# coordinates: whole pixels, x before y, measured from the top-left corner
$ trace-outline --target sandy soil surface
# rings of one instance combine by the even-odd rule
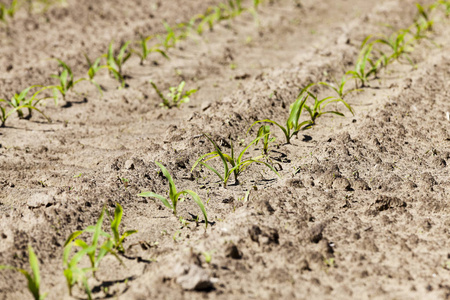
[[[202,133],[208,134],[228,153],[231,142],[238,152],[255,138],[256,130],[246,133],[253,122],[267,118],[283,123],[301,88],[312,82],[332,81],[355,67],[361,43],[367,35],[386,34],[409,26],[419,17],[414,0],[301,0],[274,0],[261,3],[256,19],[249,11],[220,23],[200,36],[194,32],[167,51],[170,61],[153,52],[143,65],[135,54],[124,65],[127,87],[118,90],[119,83],[103,68],[95,79],[103,88],[103,97],[90,82],[80,82],[56,107],[51,99],[41,102],[39,107],[53,120],[51,124],[35,111],[31,120],[19,119],[14,113],[0,131],[0,263],[28,269],[28,244],[34,248],[41,267],[41,292],[48,292],[48,299],[87,299],[83,289],[75,285],[72,298],[66,285],[62,262],[64,243],[71,233],[95,225],[104,206],[112,216],[117,202],[125,209],[120,230],[138,230],[124,241],[125,254],[119,254],[122,264],[112,255],[107,255],[88,282],[96,299],[450,299],[450,56],[449,19],[440,8],[433,13],[433,31],[415,45],[408,57],[392,63],[365,87],[345,97],[356,113],[353,117],[342,104],[330,105],[347,116],[323,115],[312,129],[302,131],[287,145],[282,132],[276,126],[271,129],[275,137],[266,160],[277,169],[281,178],[265,166],[253,164],[225,189],[215,174],[205,168],[190,169],[199,157],[215,149]],[[111,40],[117,45],[144,36],[164,33],[163,20],[172,25],[190,20],[194,16],[222,2],[217,0],[70,1],[41,12],[18,11],[16,17],[0,27],[0,98],[7,98],[33,84],[50,85],[58,82],[50,76],[59,70],[55,57],[71,66],[76,79],[86,75],[85,53],[92,59],[106,53]],[[177,217],[158,200],[137,196],[142,190],[168,195],[168,182],[154,162],[165,164],[179,189],[195,190],[205,204],[209,222],[207,227],[198,207],[189,197],[179,204]],[[149,81],[153,80],[164,92],[184,80],[188,89],[199,88],[181,108],[163,109]],[[5,270],[0,272],[0,299],[31,299],[22,274]],[[261,155],[261,144],[249,148],[246,158]],[[103,229],[108,232],[111,223],[107,216]],[[243,1],[244,7],[250,7],[253,1]],[[220,169],[221,163],[215,159],[213,165]],[[89,233],[80,236],[90,242]],[[350,79],[348,89],[356,87]],[[80,263],[89,267],[87,258]]]

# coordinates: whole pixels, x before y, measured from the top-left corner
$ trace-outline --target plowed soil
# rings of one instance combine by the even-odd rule
[[[41,292],[48,292],[48,299],[87,299],[83,289],[77,286],[69,297],[62,264],[63,246],[70,233],[95,224],[104,206],[112,215],[117,202],[125,209],[121,229],[139,230],[124,241],[125,255],[119,255],[122,265],[111,255],[105,257],[95,275],[88,280],[96,299],[450,299],[450,52],[449,18],[439,12],[429,39],[421,40],[409,55],[413,64],[404,59],[394,62],[366,87],[345,97],[356,113],[352,115],[342,104],[331,105],[346,116],[323,115],[312,129],[300,132],[288,145],[278,127],[271,127],[276,140],[271,145],[268,160],[278,170],[281,178],[263,165],[250,165],[235,185],[233,177],[225,189],[207,168],[190,170],[198,157],[215,149],[202,133],[210,135],[228,153],[231,142],[238,152],[255,138],[256,130],[246,133],[253,122],[267,118],[283,123],[300,89],[312,82],[339,80],[346,71],[353,69],[364,37],[410,26],[417,17],[417,9],[413,0],[298,0],[264,1],[258,12],[258,21],[248,12],[205,31],[201,36],[194,32],[167,52],[170,60],[153,53],[143,65],[134,54],[124,67],[127,85],[124,89],[103,69],[96,78],[103,88],[103,97],[89,82],[82,82],[56,107],[51,99],[38,106],[53,120],[49,123],[35,111],[30,121],[11,116],[0,130],[0,263],[28,269],[28,245],[32,245],[41,264]],[[58,73],[57,57],[71,66],[76,79],[86,75],[85,53],[92,59],[105,53],[111,40],[117,45],[141,36],[164,33],[163,20],[174,26],[217,4],[219,0],[69,1],[64,5],[55,5],[43,12],[30,13],[23,9],[6,25],[0,26],[0,98],[7,98],[33,84],[50,85],[58,82],[50,75]],[[143,190],[168,195],[168,182],[160,173],[155,160],[166,166],[179,189],[195,190],[205,204],[209,222],[207,228],[198,207],[189,197],[179,204],[177,217],[158,200],[136,196]],[[164,91],[184,80],[188,89],[199,88],[181,108],[163,109],[149,81],[153,80]],[[0,271],[0,299],[31,299],[25,279],[19,272]],[[261,144],[250,148],[246,157],[261,155]],[[347,87],[356,88],[351,79]],[[109,218],[103,228],[109,229]]]

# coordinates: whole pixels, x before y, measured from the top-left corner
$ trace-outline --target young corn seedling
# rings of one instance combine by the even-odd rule
[[[166,98],[158,88],[154,82],[150,80],[150,83],[160,98],[161,98],[162,102],[159,106],[170,109],[170,108],[175,107],[180,108],[181,104],[189,102],[190,100],[189,96],[197,92],[199,89],[194,89],[184,92],[183,92],[185,85],[185,81],[181,82],[178,87],[170,87]]]
[[[123,210],[122,206],[118,203],[116,203],[116,206],[114,215],[114,219],[111,220],[111,230],[113,234],[111,238],[112,238],[114,243],[113,248],[117,250],[121,253],[122,253],[126,252],[123,246],[123,242],[125,238],[135,233],[137,233],[137,230],[131,230],[125,231],[121,236],[120,233],[119,228],[122,218],[123,214]]]
[[[244,10],[242,6],[242,0],[228,0],[228,4],[229,8],[227,9],[229,17],[229,18],[233,18],[239,16]]]
[[[258,10],[259,5],[261,4],[261,0],[254,0],[253,3],[253,8],[256,10]]]
[[[308,95],[302,92],[291,107],[291,109],[289,117],[286,121],[286,127],[285,127],[274,121],[269,119],[260,120],[253,123],[250,127],[248,133],[255,124],[264,122],[273,124],[277,126],[281,129],[284,134],[286,138],[286,143],[289,144],[291,139],[294,135],[297,135],[300,130],[303,130],[303,126],[308,125],[310,121],[305,121],[300,123],[300,117],[306,101],[308,97]]]
[[[211,8],[208,8],[207,13],[206,15],[200,14],[198,14],[191,18],[188,24],[189,29],[194,29],[194,28],[195,26],[195,29],[200,36],[203,32],[203,27],[206,21],[206,16]],[[197,26],[195,25],[198,23],[199,23]]]
[[[95,226],[88,226],[85,230],[73,232],[66,241],[64,245],[63,264],[65,268],[64,272],[69,290],[71,296],[73,286],[78,283],[83,285],[87,294],[89,299],[91,299],[91,291],[87,283],[88,273],[91,272],[95,277],[95,272],[98,268],[103,258],[109,253],[115,256],[122,265],[122,263],[115,250],[124,250],[122,244],[123,240],[128,236],[136,232],[135,230],[127,231],[120,237],[118,228],[120,224],[123,210],[117,203],[114,220],[111,223],[111,228],[113,232],[113,236],[103,231],[102,228],[105,212],[104,207]],[[90,245],[77,237],[84,233],[93,233],[92,241]],[[87,255],[90,262],[90,267],[82,268],[78,265],[82,258]],[[82,249],[77,252],[69,259],[73,245]],[[100,238],[104,239],[103,243],[99,242]]]
[[[340,83],[335,85],[331,84],[327,82],[318,82],[317,84],[325,86],[330,88],[338,94],[339,98],[343,99],[349,94],[356,91],[360,91],[361,90],[356,88],[346,91],[344,89],[344,88],[348,80],[348,78],[345,74],[341,79]]]
[[[423,27],[422,28],[422,29],[430,31],[434,30],[433,29],[433,25],[434,21],[430,18],[429,13],[430,13],[436,8],[437,4],[437,2],[427,7],[423,7],[420,3],[416,3],[416,6],[418,10],[418,13],[420,17],[420,18],[416,21],[421,23]]]
[[[205,219],[205,228],[208,224],[207,214],[204,205],[201,200],[197,193],[196,193],[191,190],[185,190],[178,192],[177,191],[174,181],[170,174],[164,166],[155,160],[155,164],[160,168],[162,173],[166,177],[169,182],[169,197],[171,204],[164,196],[151,192],[143,192],[137,195],[143,197],[150,197],[158,199],[168,208],[172,210],[174,215],[177,216],[177,205],[179,201],[180,196],[187,195],[191,196],[194,201],[199,207]]]
[[[386,61],[386,65],[393,61],[398,60],[401,56],[405,55],[408,61],[413,65],[413,63],[407,53],[412,51],[411,45],[416,38],[407,39],[410,34],[410,30],[406,29],[402,29],[394,33],[389,37],[384,37],[374,40],[371,44],[380,43],[386,45],[392,50],[392,55],[388,56]],[[416,37],[419,38],[419,36]]]
[[[107,60],[106,65],[101,67],[107,68],[120,83],[122,88],[125,87],[125,78],[123,72],[123,66],[127,60],[131,57],[131,53],[128,49],[131,42],[129,41],[122,45],[117,55],[115,55],[113,46],[113,42],[110,43],[107,54],[105,55]]]
[[[38,260],[34,251],[30,244],[28,247],[29,259],[29,263],[32,271],[32,275],[24,269],[14,267],[5,265],[0,265],[0,270],[8,269],[13,270],[19,272],[25,276],[27,280],[28,284],[28,288],[30,292],[35,300],[43,300],[47,297],[47,293],[41,294],[40,291],[40,276],[39,265]]]
[[[6,125],[6,120],[15,112],[20,111],[23,109],[27,108],[30,110],[35,110],[42,114],[47,120],[50,124],[51,120],[49,117],[48,117],[40,110],[31,104],[28,103],[19,105],[10,101],[4,99],[0,99],[0,103],[6,103],[8,107],[9,106],[12,108],[9,110],[2,106],[0,106],[0,119],[1,123],[0,127],[5,127]]]
[[[97,73],[102,67],[101,65],[100,67],[101,57],[97,58],[93,63],[85,53],[84,55],[85,57],[89,68],[88,71],[88,77],[89,77],[88,81],[95,85],[102,97],[103,95],[102,89],[101,87],[94,79]]]
[[[346,73],[346,75],[351,75],[355,79],[361,81],[361,87],[365,87],[368,83],[370,75],[376,75],[382,65],[384,58],[382,57],[376,60],[372,59],[373,43],[368,43],[368,41],[372,36],[368,36],[363,42],[361,49],[355,68],[355,70],[351,70]]]
[[[2,21],[6,23],[7,21],[6,17],[13,18],[17,10],[18,6],[18,2],[17,0],[13,0],[9,6],[5,5],[7,4],[0,3],[0,21]]]
[[[37,104],[42,100],[52,98],[50,97],[38,98],[37,96],[43,91],[49,87],[44,87],[35,92],[31,97],[27,97],[30,90],[38,87],[43,87],[39,85],[34,85],[25,89],[19,93],[15,93],[11,100],[9,104],[15,108],[23,105],[27,105],[28,111],[28,115],[25,116],[22,109],[17,109],[17,113],[19,118],[24,119],[31,119],[32,115],[32,109],[36,110],[49,120],[41,111],[36,108]]]
[[[310,97],[314,99],[314,105],[310,106],[306,104],[304,106],[305,110],[309,113],[311,119],[310,119],[304,129],[310,128],[316,124],[316,119],[321,116],[325,114],[333,114],[341,116],[345,116],[344,114],[338,111],[324,111],[325,107],[332,103],[340,102],[344,104],[347,109],[354,115],[354,112],[350,105],[341,98],[336,98],[331,96],[319,100],[317,96],[308,91],[306,91]]]
[[[63,257],[64,275],[66,279],[67,285],[69,291],[69,295],[72,296],[72,291],[75,284],[82,284],[87,295],[89,300],[93,299],[92,298],[91,290],[88,284],[88,273],[96,270],[88,266],[83,268],[79,266],[79,264],[83,257],[87,255],[88,253],[96,250],[96,246],[91,246],[83,249],[77,252],[70,258],[70,254],[72,249],[73,243],[68,243],[64,248]]]
[[[155,45],[154,46],[149,48],[148,45],[148,41],[152,39],[155,36],[151,36],[147,37],[141,37],[141,39],[139,42],[140,47],[142,52],[134,51],[140,58],[140,65],[144,65],[145,60],[147,59],[148,55],[154,52],[160,53],[164,58],[169,59],[169,58],[165,52],[159,48],[160,46],[159,44]]]
[[[261,125],[257,133],[257,139],[260,138],[262,138],[255,143],[256,146],[261,140],[261,142],[263,146],[263,154],[267,155],[268,153],[269,144],[275,141],[275,137],[270,138],[270,125]]]
[[[166,51],[171,48],[175,47],[177,40],[178,40],[174,30],[173,29],[168,23],[164,22],[163,23],[163,24],[167,32],[167,33],[165,36],[165,38],[161,37],[160,38],[162,41],[162,43]]]
[[[438,3],[439,4],[443,6],[445,11],[446,17],[449,17],[450,15],[450,1],[448,0],[439,0]]]
[[[54,93],[55,105],[57,105],[58,101],[57,102],[58,96],[58,91],[62,96],[65,101],[67,93],[74,88],[76,84],[87,79],[83,78],[82,78],[75,81],[74,78],[73,73],[71,69],[67,64],[62,61],[58,59],[56,59],[58,62],[60,67],[62,67],[62,71],[57,75],[50,75],[54,78],[59,79],[59,85],[55,85],[46,88],[53,88]]]
[[[262,164],[266,166],[270,169],[276,174],[281,177],[279,173],[268,163],[260,160],[265,156],[263,155],[251,158],[245,159],[243,157],[246,152],[250,147],[252,145],[256,143],[266,136],[261,136],[252,141],[250,144],[245,147],[237,157],[235,156],[234,149],[231,142],[231,156],[223,152],[217,143],[213,141],[210,137],[205,134],[203,135],[214,145],[215,151],[202,155],[195,163],[192,168],[191,173],[198,164],[199,164],[207,168],[213,172],[219,177],[223,184],[223,187],[226,188],[228,181],[233,174],[234,176],[236,186],[239,184],[238,176],[243,172],[253,163]],[[220,158],[224,166],[223,175],[217,170],[205,162],[218,157]]]

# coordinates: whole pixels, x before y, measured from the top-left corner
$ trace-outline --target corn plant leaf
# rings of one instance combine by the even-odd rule
[[[64,247],[65,247],[80,235],[84,232],[82,231],[76,231],[72,233],[71,233],[69,237],[67,239],[64,245]]]
[[[159,166],[164,176],[168,179],[169,183],[169,196],[172,201],[172,203],[173,201],[178,198],[176,197],[177,193],[176,187],[172,177],[165,167],[160,163],[156,161],[155,160],[155,164]],[[175,204],[173,203],[174,205],[175,207]]]
[[[221,181],[224,181],[224,177],[214,168],[208,164],[207,164],[204,162],[200,162],[200,164],[204,166],[213,172],[219,177]],[[227,177],[227,174],[225,174],[225,177]],[[215,157],[217,157],[216,155]]]
[[[194,201],[199,207],[203,214],[205,219],[205,227],[207,227],[208,223],[207,214],[203,203],[197,193],[196,193],[191,190],[185,190],[179,193],[182,194],[187,194],[191,196]]]
[[[35,288],[36,286],[37,292],[39,295],[40,278],[39,265],[38,260],[34,251],[31,245],[28,246],[29,257],[29,261],[31,269],[33,274],[34,280],[33,279]]]
[[[203,134],[214,146],[218,155],[219,155],[223,163],[224,167],[224,173],[227,174],[229,173],[229,169],[227,161],[232,161],[232,159],[228,157],[227,159],[224,154],[221,150],[220,148],[215,141],[214,141],[207,135],[203,133]]]
[[[289,134],[289,130],[276,122],[269,119],[265,119],[263,120],[255,121],[250,127],[247,132],[248,133],[255,124],[264,122],[273,124],[279,127],[283,132],[287,138],[288,140]]]
[[[118,203],[116,203],[116,206],[114,214],[114,218],[112,222],[111,223],[111,229],[113,233],[114,239],[116,243],[120,240],[119,227],[119,226],[121,222],[123,213],[123,209],[121,205]]]
[[[153,197],[158,199],[161,200],[164,205],[168,208],[172,210],[173,210],[173,208],[171,204],[169,203],[167,199],[160,195],[152,192],[143,192],[139,194],[138,195],[138,196],[143,197]]]
[[[308,98],[308,96],[303,94],[297,98],[291,110],[290,115],[287,121],[287,128],[290,129],[298,130],[298,123],[305,103]]]

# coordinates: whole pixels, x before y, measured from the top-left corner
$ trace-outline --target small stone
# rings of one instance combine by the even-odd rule
[[[353,188],[356,190],[370,190],[370,188],[366,181],[363,180],[363,179],[357,178],[353,183]]]
[[[55,202],[53,197],[47,194],[41,193],[35,193],[37,194],[33,194],[28,200],[27,203],[28,207],[32,208],[36,208],[42,206],[52,205]]]
[[[288,186],[295,188],[304,188],[305,186],[301,180],[302,179],[294,178],[290,178],[292,179],[288,179],[285,181],[285,185]]]
[[[135,168],[133,160],[127,160],[126,162],[125,160],[124,168],[128,170],[133,170]]]
[[[205,290],[212,288],[213,284],[210,277],[207,272],[196,264],[191,264],[187,265],[183,264],[185,265],[180,265],[176,266],[175,271],[178,275],[176,279],[176,283],[180,285],[184,290],[194,290],[198,291]]]
[[[374,205],[376,210],[378,211],[382,211],[387,210],[393,208],[405,207],[407,206],[406,202],[403,201],[396,197],[392,197],[381,195],[382,196],[378,196],[378,197],[373,205]]]
[[[314,225],[310,230],[310,241],[314,243],[318,243],[322,238],[323,236],[322,234],[325,227],[323,224],[316,224],[318,225]]]
[[[311,269],[310,269],[308,261],[306,259],[302,259],[299,264],[299,267],[300,271],[311,271]]]
[[[228,197],[224,199],[223,198],[222,203],[223,203],[227,204],[232,203],[234,202],[234,198],[232,197]]]
[[[236,245],[232,244],[227,247],[225,251],[226,257],[231,257],[233,259],[241,259],[242,257],[242,252],[238,249]]]
[[[334,180],[332,185],[333,189],[340,190],[344,190],[348,191],[352,190],[350,183],[347,179],[342,177],[339,177]]]

